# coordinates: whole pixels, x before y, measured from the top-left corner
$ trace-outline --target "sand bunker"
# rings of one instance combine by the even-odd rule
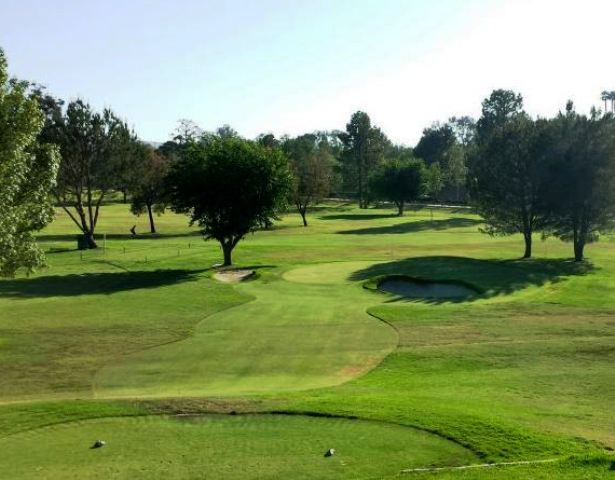
[[[381,290],[398,296],[410,298],[447,298],[452,299],[467,298],[476,295],[476,291],[469,287],[461,284],[441,282],[422,281],[400,278],[391,278],[382,280],[377,286]]]
[[[234,269],[232,270],[225,270],[218,272],[214,274],[214,278],[222,282],[229,283],[234,283],[239,282],[251,277],[255,274],[255,270],[241,269]]]

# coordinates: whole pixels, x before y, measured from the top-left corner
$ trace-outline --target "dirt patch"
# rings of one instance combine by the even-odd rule
[[[254,276],[255,270],[241,269],[226,270],[220,271],[214,274],[214,278],[219,281],[227,283],[234,283],[243,281]]]

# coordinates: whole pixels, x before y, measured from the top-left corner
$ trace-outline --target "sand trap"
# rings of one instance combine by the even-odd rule
[[[412,298],[467,298],[476,295],[477,292],[471,288],[460,284],[440,282],[426,282],[400,278],[382,280],[378,286],[380,290],[403,297]]]
[[[234,283],[239,282],[251,277],[255,274],[255,270],[241,269],[234,269],[232,270],[225,270],[218,272],[214,274],[214,278],[222,282],[229,283]]]

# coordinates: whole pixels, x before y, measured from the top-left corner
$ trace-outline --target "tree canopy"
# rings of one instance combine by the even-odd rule
[[[53,207],[50,201],[50,192],[55,183],[58,166],[58,154],[56,148],[40,141],[39,135],[44,125],[44,117],[35,94],[30,89],[29,83],[9,78],[7,62],[0,48],[0,203],[2,210],[0,217],[0,276],[13,276],[20,267],[30,272],[44,264],[44,255],[36,243],[33,232],[40,230],[53,219]]]
[[[533,233],[544,228],[547,215],[541,193],[546,181],[544,165],[545,146],[546,139],[542,122],[536,122],[523,112],[521,96],[508,91],[497,90],[483,104],[483,116],[479,121],[477,148],[470,163],[469,184],[471,202],[486,222],[485,232],[491,235],[509,235],[515,233],[523,234],[525,245],[524,258],[531,258]]]
[[[547,233],[554,235],[563,240],[572,242],[575,260],[580,261],[584,259],[584,249],[587,243],[597,240],[600,233],[610,232],[615,226],[615,119],[611,113],[601,117],[594,111],[589,117],[575,112],[571,103],[568,103],[565,113],[560,113],[551,123],[551,144],[548,166],[548,181],[545,186],[544,191],[550,214],[547,224]]]
[[[368,183],[369,176],[384,159],[384,153],[390,142],[386,136],[379,128],[372,126],[370,117],[365,112],[357,111],[352,116],[350,121],[346,126],[346,131],[339,132],[338,136],[343,145],[343,151],[341,157],[347,183],[352,185],[357,192],[360,208],[367,208],[370,195]]]
[[[423,192],[424,180],[424,163],[420,160],[412,159],[414,160],[390,160],[381,165],[370,179],[371,190],[374,194],[376,198],[394,203],[397,208],[399,217],[404,214],[404,208],[406,203],[416,201]]]
[[[326,139],[314,134],[306,134],[295,138],[286,138],[282,144],[282,149],[289,160],[290,169],[293,177],[290,199],[297,209],[302,219],[304,226],[307,226],[307,209],[311,204],[319,202],[329,193],[332,181],[333,169],[335,161]]]
[[[134,170],[136,174],[131,181],[130,190],[132,194],[131,205],[132,214],[139,215],[147,213],[150,225],[150,233],[155,234],[156,230],[154,218],[154,213],[159,215],[165,212],[166,206],[166,200],[165,181],[170,165],[170,159],[159,151],[145,145],[142,145],[139,153],[134,156]]]
[[[123,175],[137,144],[136,137],[132,134],[127,125],[110,110],[106,109],[101,113],[96,112],[86,103],[80,99],[69,103],[63,115],[57,115],[58,107],[50,108],[45,127],[44,135],[60,147],[61,161],[55,193],[60,205],[82,233],[84,240],[83,247],[96,248],[95,233],[101,205],[106,195],[120,183],[120,177],[124,181]]]
[[[217,137],[204,142],[193,142],[182,152],[178,161],[173,163],[167,180],[168,184],[170,204],[174,211],[189,214],[191,223],[201,226],[205,238],[218,240],[222,248],[225,265],[232,265],[232,250],[245,235],[271,222],[285,203],[290,186],[291,180],[286,159],[280,150],[264,147],[255,142],[235,137],[222,138]]]

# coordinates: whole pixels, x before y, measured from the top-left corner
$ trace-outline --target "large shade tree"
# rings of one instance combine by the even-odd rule
[[[316,134],[306,134],[295,138],[285,138],[282,144],[282,148],[288,159],[290,168],[293,178],[289,199],[301,216],[304,226],[308,225],[306,216],[308,207],[321,200],[329,193],[332,179],[332,171],[335,160],[330,150],[327,140]]]
[[[610,232],[615,226],[615,119],[612,114],[601,117],[594,111],[589,117],[575,112],[570,102],[566,110],[552,121],[552,148],[549,165],[549,181],[545,188],[550,214],[548,225],[548,232],[563,240],[572,242],[576,261],[584,260],[584,247],[589,243],[597,240],[600,233]]]
[[[33,94],[29,83],[9,78],[4,52],[0,48],[0,245],[0,276],[13,276],[20,267],[30,271],[44,264],[44,254],[36,244],[33,233],[48,224],[53,219],[53,209],[50,199],[50,192],[55,182],[58,165],[58,156],[56,148],[40,141],[39,135],[44,123],[44,115],[39,106],[37,95]]]
[[[123,179],[126,166],[130,164],[138,143],[126,124],[107,108],[101,113],[93,111],[89,105],[80,99],[69,103],[63,116],[57,114],[58,108],[48,108],[47,120],[43,137],[60,146],[61,160],[57,185],[55,192],[58,202],[81,232],[83,240],[80,248],[96,248],[95,233],[101,206],[103,201],[110,191],[118,186],[119,178]]]
[[[179,159],[173,163],[168,178],[168,185],[170,204],[174,211],[189,214],[191,224],[199,224],[206,239],[216,239],[221,245],[225,266],[232,265],[232,250],[246,235],[273,221],[278,211],[284,206],[290,186],[291,179],[286,158],[280,150],[264,147],[255,142],[235,137],[226,138],[214,137],[205,142],[194,142],[182,151]]]
[[[544,206],[542,192],[546,182],[545,171],[545,144],[547,140],[543,121],[534,122],[522,110],[522,98],[512,92],[500,90],[494,92],[483,104],[483,115],[479,121],[479,131],[476,150],[470,163],[469,180],[470,201],[485,221],[484,232],[493,235],[508,235],[521,232],[525,243],[523,258],[531,258],[533,233],[544,228],[547,216]]]
[[[414,149],[414,155],[422,160],[428,165],[438,162],[441,166],[445,164],[444,159],[447,152],[456,142],[456,137],[453,128],[448,124],[435,123],[430,127],[423,130],[423,134]]]
[[[391,202],[396,206],[399,216],[404,215],[404,209],[406,204],[417,200],[423,191],[424,179],[424,163],[418,159],[410,160],[390,160],[381,165],[370,179],[371,190],[376,198]]]

